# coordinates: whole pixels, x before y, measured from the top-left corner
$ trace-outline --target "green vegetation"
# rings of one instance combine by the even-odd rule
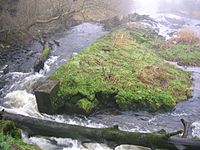
[[[192,66],[200,66],[200,40],[198,36],[192,31],[188,29],[183,29],[179,31],[176,38],[173,38],[168,41],[161,46],[159,51],[157,51],[158,53],[158,55],[167,60],[172,61],[178,62],[179,65]]]
[[[39,70],[43,68],[44,64],[44,63],[48,57],[52,49],[52,47],[48,44],[50,43],[46,42],[43,47],[43,50],[39,57],[35,62],[33,67],[35,72],[39,72]]]
[[[171,61],[178,62],[179,65],[192,66],[200,66],[200,45],[195,45],[177,44],[173,44],[175,45],[170,45],[170,47],[165,49],[160,49],[162,50],[158,51],[159,56],[160,56],[166,59],[167,60]]]
[[[114,32],[98,40],[93,44],[87,48],[81,53],[63,65],[48,78],[60,81],[60,86],[57,95],[52,98],[52,104],[57,104],[53,109],[59,109],[56,107],[60,103],[66,103],[62,108],[66,111],[70,111],[69,104],[75,106],[74,109],[82,108],[88,114],[93,110],[97,110],[103,108],[114,108],[122,110],[146,110],[150,111],[167,110],[174,107],[177,102],[184,100],[191,94],[189,89],[191,85],[190,80],[190,74],[174,67],[175,66],[169,64],[162,59],[153,51],[148,48],[155,43],[156,39],[160,39],[152,30],[144,28],[139,29],[130,29],[132,30],[122,29]]]
[[[86,113],[86,115],[90,113],[93,109],[94,107],[93,103],[86,99],[82,99],[78,101],[77,104],[78,108],[83,109],[83,111],[82,109],[83,113]]]
[[[21,133],[20,129],[16,128],[15,124],[14,123],[10,121],[7,121],[3,120],[5,121],[0,120],[0,149],[2,148],[4,150],[39,150],[39,148],[35,146],[31,145],[29,145],[23,142],[21,138]]]
[[[41,61],[42,60],[46,58],[49,54],[51,52],[51,48],[49,46],[45,46],[43,51],[40,56]]]

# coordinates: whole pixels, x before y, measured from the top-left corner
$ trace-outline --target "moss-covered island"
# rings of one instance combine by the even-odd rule
[[[7,150],[41,150],[38,147],[24,143],[21,138],[21,133],[20,129],[16,128],[15,124],[12,121],[0,120],[0,149]]]
[[[178,62],[179,65],[190,66],[200,66],[200,39],[194,32],[189,29],[181,29],[178,33],[176,37],[171,39],[163,44],[161,46],[159,51],[156,52],[163,58],[167,60],[172,61]]]
[[[168,63],[157,55],[156,52],[151,50],[156,41],[161,41],[160,37],[152,30],[144,27],[131,28],[133,29],[121,29],[113,32],[98,40],[80,53],[80,54],[76,56],[64,64],[48,78],[51,79],[60,81],[59,89],[56,95],[54,95],[51,99],[52,106],[55,111],[60,110],[67,112],[76,112],[85,114],[89,114],[100,109],[109,108],[113,108],[121,110],[141,110],[154,111],[167,110],[174,107],[178,101],[186,100],[191,93],[190,88],[191,84],[190,79],[190,73],[183,71]]]

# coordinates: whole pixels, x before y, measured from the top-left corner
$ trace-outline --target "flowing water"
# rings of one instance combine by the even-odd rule
[[[53,51],[49,59],[45,63],[44,70],[41,70],[40,73],[35,73],[31,70],[33,63],[39,54],[39,50],[42,48],[37,42],[32,43],[28,48],[29,49],[21,52],[12,52],[9,54],[9,58],[5,59],[4,64],[8,64],[10,67],[10,72],[7,74],[0,77],[6,81],[6,85],[0,90],[0,106],[10,112],[45,119],[61,122],[86,126],[99,128],[103,127],[112,126],[117,123],[122,130],[133,131],[148,132],[157,131],[164,128],[167,131],[172,131],[182,129],[182,125],[180,121],[181,118],[185,119],[191,122],[193,127],[191,136],[196,137],[200,137],[200,111],[199,107],[200,103],[200,68],[196,67],[183,67],[179,66],[175,63],[172,63],[181,69],[192,72],[193,76],[193,97],[186,101],[178,104],[173,111],[161,114],[162,113],[153,114],[146,112],[123,112],[119,115],[106,115],[99,114],[88,118],[84,117],[61,115],[52,115],[40,114],[38,111],[35,97],[32,93],[34,88],[37,86],[38,82],[46,79],[50,73],[60,66],[64,62],[84,48],[95,41],[98,38],[108,33],[108,32],[104,30],[102,24],[84,23],[75,27],[74,27],[69,30],[54,36],[54,38],[60,42],[61,47],[54,46]],[[158,33],[170,39],[171,34],[184,27],[188,27],[195,31],[200,31],[199,28],[200,21],[170,14],[159,14],[155,12],[151,14],[155,21],[151,21],[143,20],[142,23],[156,29]],[[68,139],[49,137],[34,137],[28,138],[24,132],[23,134],[23,138],[26,142],[35,144],[42,148],[47,150],[62,149],[68,150],[69,149],[87,149],[80,145],[79,141]],[[88,149],[95,150],[103,150],[101,149],[109,150],[110,148],[106,145],[94,143],[88,145]],[[135,147],[121,146],[116,149],[138,149]],[[146,9],[143,13],[149,13]],[[142,5],[142,1],[137,5]],[[134,7],[132,11],[137,11]],[[142,14],[142,9],[139,10]]]

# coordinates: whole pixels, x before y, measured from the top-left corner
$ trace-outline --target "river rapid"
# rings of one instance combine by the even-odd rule
[[[3,64],[9,65],[10,71],[8,74],[0,76],[6,81],[6,85],[0,90],[0,108],[6,108],[7,111],[18,114],[49,120],[98,128],[112,126],[115,124],[119,125],[120,129],[128,131],[151,132],[157,131],[164,128],[167,131],[171,131],[178,130],[183,128],[180,119],[182,118],[188,121],[192,122],[192,137],[200,137],[200,111],[199,107],[200,103],[200,67],[184,67],[179,66],[175,63],[169,62],[184,70],[192,72],[193,84],[192,88],[193,90],[193,97],[187,101],[177,104],[173,111],[165,113],[154,113],[154,114],[146,112],[122,112],[118,115],[104,114],[97,114],[88,118],[80,116],[56,115],[52,115],[42,114],[38,112],[35,96],[33,94],[33,89],[37,86],[38,82],[46,79],[48,75],[66,61],[78,53],[97,39],[108,33],[103,27],[103,25],[94,23],[84,23],[74,27],[65,32],[56,34],[52,39],[59,41],[61,46],[54,45],[50,58],[45,63],[44,70],[42,70],[38,73],[34,73],[32,69],[31,70],[33,63],[39,54],[41,48],[40,43],[34,42],[27,48],[21,51],[14,51],[4,58]],[[146,20],[140,22],[153,28],[161,35],[168,39],[170,38],[173,33],[184,27],[190,28],[195,31],[200,31],[200,27],[198,25],[200,21],[182,16],[177,16],[172,14],[152,13],[151,16],[155,21],[151,22]],[[38,145],[41,149],[48,150],[71,150],[85,150],[86,148],[81,145],[79,141],[68,139],[49,137],[34,137],[28,138],[24,132],[22,134],[25,142]],[[88,144],[88,150],[109,150],[110,148],[103,144],[93,143],[95,144]],[[117,150],[130,149],[139,149],[138,147],[124,146],[116,147]],[[140,14],[149,12],[138,10]],[[131,10],[135,11],[135,7]]]

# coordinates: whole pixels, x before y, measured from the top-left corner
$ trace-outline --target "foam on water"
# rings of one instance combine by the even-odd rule
[[[200,121],[195,121],[197,122],[192,123],[192,128],[193,126],[192,131],[192,136],[195,137],[200,138]]]
[[[51,115],[43,114],[44,119],[57,122],[61,123],[65,123],[75,125],[85,126],[89,127],[102,128],[107,126],[100,123],[97,123],[99,124],[93,122],[87,118],[86,117],[82,118],[78,117],[75,116],[71,117],[67,115]]]
[[[86,147],[83,147],[81,143],[79,141],[66,138],[56,138],[52,137],[48,138],[42,137],[34,137],[28,138],[24,135],[23,137],[27,143],[34,144],[38,145],[41,149],[46,150],[79,150],[111,150],[108,146],[104,144],[92,143],[88,143],[84,145]]]
[[[55,66],[54,62],[55,64],[57,60],[58,60],[59,56],[50,56],[50,57],[44,64],[44,69],[40,71],[40,74],[44,74],[50,72],[51,70],[51,66],[54,64]]]
[[[26,92],[27,91],[14,91],[9,93],[5,96],[5,100],[4,105],[5,106],[7,111],[17,114],[21,114],[27,116],[37,117],[41,117],[40,113],[38,111],[36,100],[34,95]]]

